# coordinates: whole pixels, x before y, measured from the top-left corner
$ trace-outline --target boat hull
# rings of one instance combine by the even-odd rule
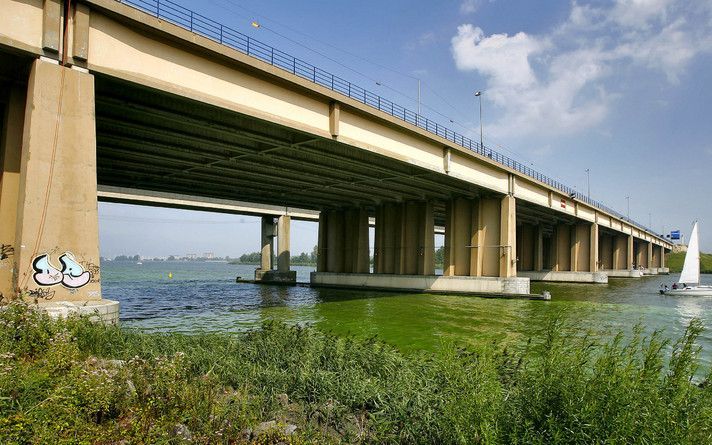
[[[707,296],[712,297],[712,286],[696,286],[680,289],[671,289],[663,292],[663,294],[673,296]]]

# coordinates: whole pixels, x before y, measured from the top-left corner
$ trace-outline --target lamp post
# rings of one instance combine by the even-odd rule
[[[630,196],[626,196],[627,204],[627,220],[630,221]]]
[[[483,133],[482,114],[482,92],[480,91],[475,92],[475,96],[479,98],[479,111],[480,133],[480,148],[483,152],[484,155],[483,137]]]
[[[587,174],[587,196],[590,202],[590,169],[588,168],[585,170]]]

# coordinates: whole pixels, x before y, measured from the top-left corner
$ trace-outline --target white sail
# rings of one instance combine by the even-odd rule
[[[695,284],[699,283],[700,273],[700,260],[698,234],[698,224],[695,222],[692,229],[681,275],[679,281],[680,283],[691,284]]]

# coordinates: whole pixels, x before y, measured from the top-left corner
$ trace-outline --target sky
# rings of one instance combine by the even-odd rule
[[[616,0],[582,1],[479,0],[440,1],[402,0],[327,1],[211,0],[196,2],[177,0],[179,4],[320,67],[413,110],[418,109],[418,81],[422,114],[474,139],[479,139],[480,119],[476,91],[482,91],[482,124],[485,144],[587,194],[589,177],[591,197],[625,214],[630,206],[630,217],[664,234],[676,228],[689,235],[693,220],[699,220],[702,250],[712,253],[712,206],[710,202],[712,161],[712,0]],[[254,217],[99,203],[101,255],[137,254],[155,256],[208,252],[233,256],[259,250],[259,221]],[[317,240],[317,224],[295,221],[292,231],[292,252],[311,251]]]

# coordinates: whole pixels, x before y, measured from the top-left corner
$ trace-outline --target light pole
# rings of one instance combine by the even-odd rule
[[[630,196],[626,196],[627,204],[627,220],[630,221]]]
[[[590,202],[590,169],[588,168],[585,170],[587,174],[587,195]]]
[[[482,92],[478,90],[475,94],[475,96],[479,98],[479,110],[480,132],[480,148],[483,152],[484,155],[483,137],[483,133],[482,114]]]

